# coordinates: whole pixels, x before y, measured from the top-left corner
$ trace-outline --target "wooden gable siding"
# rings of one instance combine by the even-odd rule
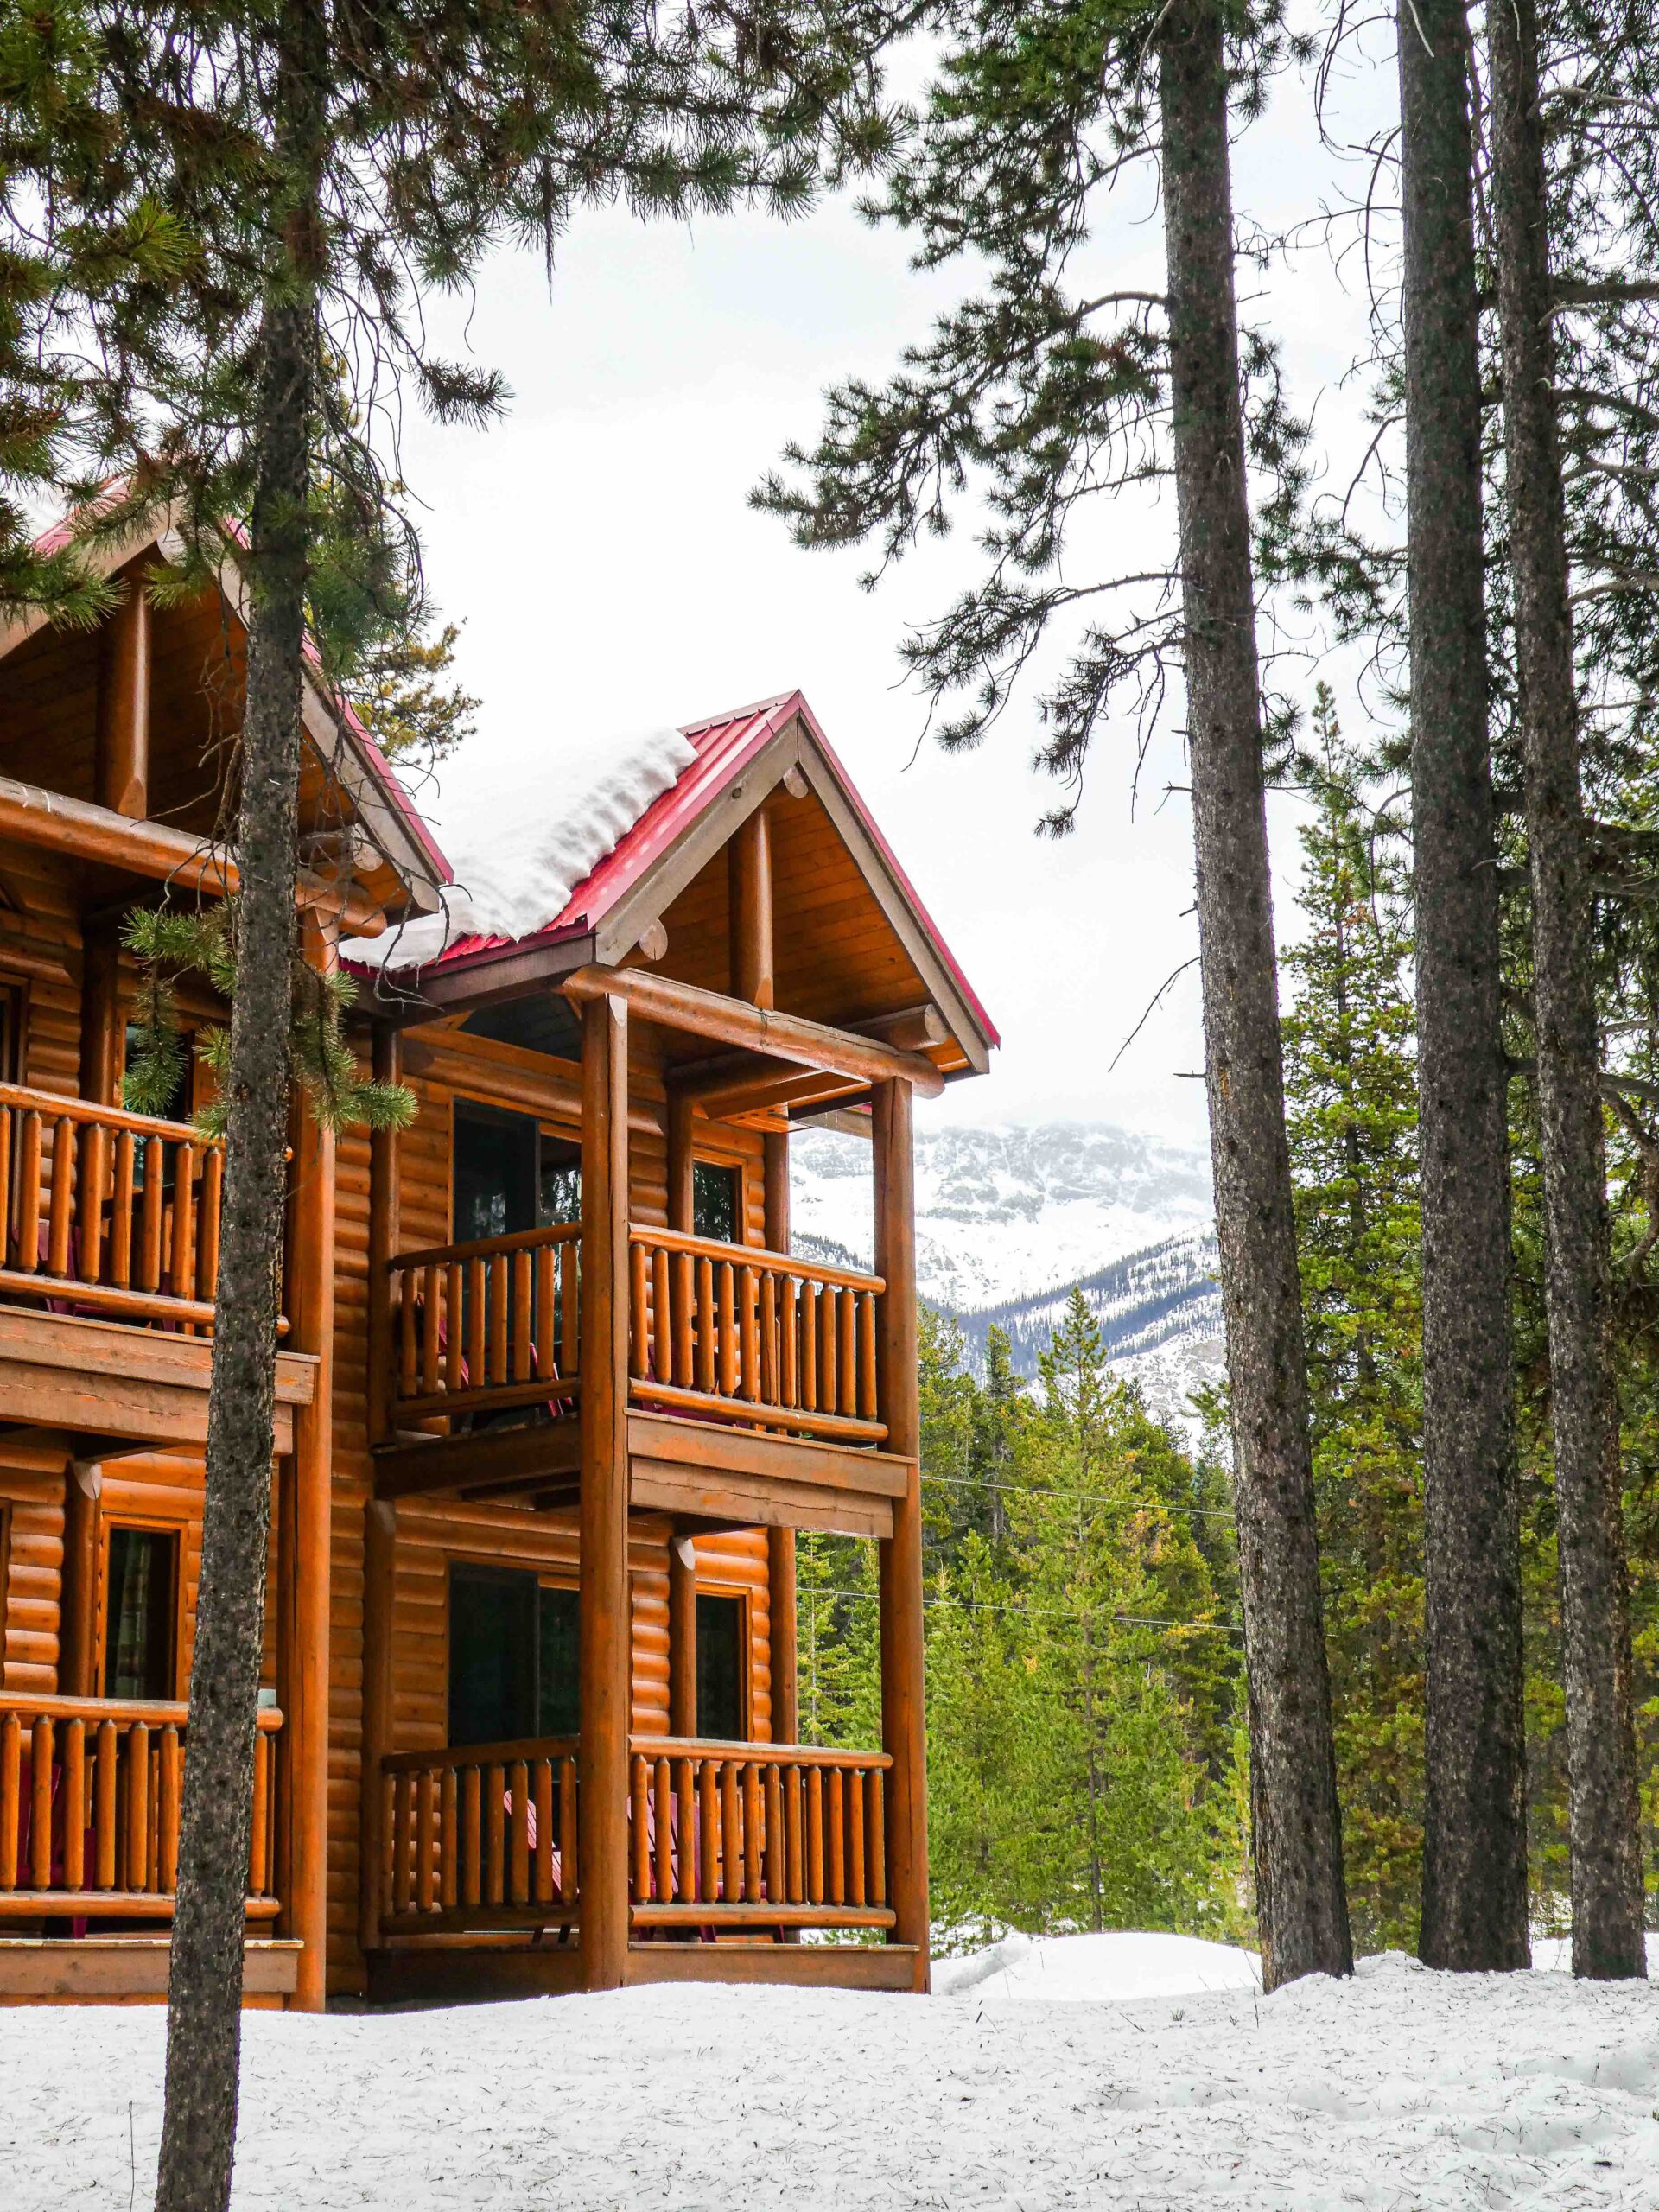
[[[339,1994],[362,1991],[367,1974],[358,1943],[362,1704],[364,1513],[372,1488],[366,1421],[369,1141],[361,1131],[342,1135],[337,1151],[333,1546],[330,1609],[331,1730],[329,1768],[328,1987]],[[441,1746],[448,1740],[448,1571],[452,1559],[521,1567],[574,1586],[577,1559],[575,1516],[480,1503],[412,1500],[399,1505],[392,1606],[392,1745],[399,1751]],[[526,1074],[540,1057],[505,1052],[452,1027],[428,1033],[444,1073],[410,1076],[420,1110],[399,1141],[400,1249],[444,1243],[452,1236],[452,1106],[457,1096],[524,1109]],[[632,1530],[632,1726],[642,1734],[668,1732],[667,1524],[642,1519]],[[750,1630],[750,1707],[758,1736],[771,1734],[767,1543],[764,1530],[738,1531],[698,1542],[702,1586],[747,1595]],[[662,1042],[642,1027],[637,1036],[630,1084],[658,1127],[631,1134],[632,1217],[658,1225],[666,1220],[666,1147],[660,1126]],[[749,1130],[712,1127],[699,1132],[699,1153],[743,1166],[748,1238],[764,1240],[762,1139]],[[578,1067],[545,1059],[540,1069],[571,1103],[542,1113],[544,1126],[575,1139]]]
[[[778,1007],[804,1018],[842,1027],[918,1005],[929,995],[925,985],[820,800],[811,794],[797,800],[780,789],[764,803],[772,842],[775,911],[774,950]],[[724,993],[731,988],[728,851],[721,849],[664,913],[669,944],[658,972],[703,988]],[[684,1039],[674,1048],[677,1055],[707,1050]]]

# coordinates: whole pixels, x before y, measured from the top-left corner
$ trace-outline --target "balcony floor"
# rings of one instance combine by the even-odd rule
[[[905,1494],[912,1463],[891,1453],[643,1408],[629,1413],[630,1503],[632,1509],[707,1527],[782,1526],[869,1537],[891,1535],[893,1498]],[[402,1441],[377,1452],[377,1494],[385,1499],[451,1497],[556,1510],[575,1504],[580,1495],[581,1421],[574,1408],[560,1419],[518,1427],[492,1426],[461,1434]]]

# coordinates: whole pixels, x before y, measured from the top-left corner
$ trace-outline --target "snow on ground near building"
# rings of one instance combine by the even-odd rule
[[[236,2212],[559,2208],[559,2212],[847,2206],[874,2212],[984,2206],[1105,2211],[1465,2212],[1494,2206],[1651,2212],[1659,2193],[1659,1989],[1575,1984],[1565,1974],[1449,1977],[1392,1955],[1344,1985],[1313,1978],[1265,1998],[1247,1988],[1109,2003],[1001,2001],[987,1988],[932,1999],[761,1988],[685,1987],[375,2017],[248,2017]],[[41,2009],[4,2015],[0,2198],[9,2212],[149,2208],[156,2144],[164,2021],[158,2009]]]
[[[1076,2002],[1121,2001],[1262,1988],[1259,1960],[1250,1952],[1192,1937],[1165,1934],[1113,1932],[1033,1940],[1014,1930],[975,1955],[937,1962],[933,1974],[935,1993],[958,1998],[972,1992],[982,1999]]]

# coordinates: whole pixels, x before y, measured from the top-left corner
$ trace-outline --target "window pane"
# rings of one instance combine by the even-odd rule
[[[536,1726],[537,1581],[533,1573],[454,1567],[450,1574],[449,1739],[451,1745],[513,1740],[534,1734]]]
[[[741,1175],[737,1167],[697,1160],[693,1166],[693,1230],[697,1236],[728,1243],[741,1243],[739,1223]]]
[[[745,1656],[741,1599],[699,1594],[696,1599],[697,1651],[697,1734],[705,1738],[724,1741],[744,1739],[742,1669]]]
[[[170,1700],[175,1694],[174,1609],[178,1537],[171,1532],[111,1527],[109,1535],[104,1695],[114,1699]]]
[[[537,1217],[541,1225],[575,1222],[581,1218],[581,1147],[571,1141],[543,1134],[540,1142],[540,1182]]]
[[[454,1235],[458,1243],[521,1232],[536,1226],[538,1127],[535,1117],[457,1101],[454,1116]]]
[[[543,1586],[539,1592],[539,1733],[549,1736],[575,1736],[579,1727],[578,1593],[574,1590]]]

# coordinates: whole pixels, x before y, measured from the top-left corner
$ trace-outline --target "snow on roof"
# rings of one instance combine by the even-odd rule
[[[627,736],[597,739],[589,727],[542,734],[527,745],[521,732],[509,741],[474,741],[465,755],[437,770],[433,794],[423,805],[453,870],[454,883],[441,893],[442,909],[377,939],[353,939],[340,947],[343,957],[363,965],[423,965],[465,939],[512,941],[532,935],[557,919],[575,892],[697,757],[681,731],[660,728]]]

